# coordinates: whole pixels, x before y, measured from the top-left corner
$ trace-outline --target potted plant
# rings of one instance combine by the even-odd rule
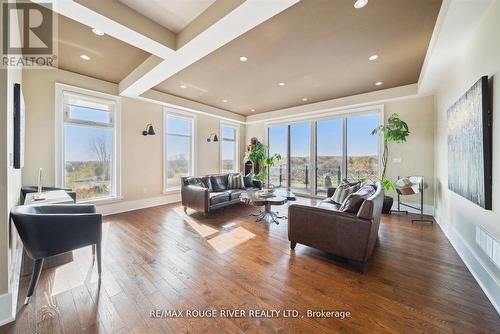
[[[400,119],[397,114],[392,114],[388,119],[386,124],[379,126],[372,131],[371,135],[383,135],[384,147],[382,159],[383,168],[381,176],[381,182],[386,190],[394,190],[395,188],[393,183],[386,176],[386,172],[389,150],[389,144],[394,143],[401,143],[405,142],[410,133],[407,123]],[[390,213],[393,202],[393,198],[389,196],[385,196],[382,212],[385,213]]]
[[[281,156],[279,154],[275,154],[271,156],[268,155],[268,150],[267,146],[259,142],[256,143],[256,144],[249,148],[245,156],[245,161],[251,161],[254,167],[253,171],[255,179],[261,181],[265,187],[269,187],[268,182],[268,167],[274,167],[279,160],[281,160]],[[259,166],[259,171],[255,174],[255,166]]]

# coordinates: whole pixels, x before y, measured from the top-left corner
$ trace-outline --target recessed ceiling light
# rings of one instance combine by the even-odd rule
[[[370,61],[374,61],[374,60],[378,59],[379,56],[376,54],[373,55],[368,58]]]
[[[103,36],[104,34],[105,33],[100,30],[96,28],[93,28],[92,31],[93,33],[99,36]]]
[[[227,99],[223,99],[222,102],[227,103],[229,101]]]
[[[360,9],[366,6],[368,2],[368,0],[357,0],[356,2],[355,0],[354,6],[356,9]]]
[[[181,85],[180,88],[185,89],[188,87],[185,85]]]
[[[239,59],[240,61],[245,62],[249,59],[245,56],[241,56]]]
[[[378,82],[376,82],[375,85],[378,86],[382,85],[384,83],[380,81]]]
[[[80,57],[81,59],[89,61],[87,60],[90,60],[90,57],[89,56],[85,54],[81,54]]]
[[[285,83],[284,82],[280,82],[279,85],[280,86],[285,86]]]
[[[255,109],[251,109],[251,112],[255,112]]]
[[[308,101],[308,98],[302,98],[302,101]]]

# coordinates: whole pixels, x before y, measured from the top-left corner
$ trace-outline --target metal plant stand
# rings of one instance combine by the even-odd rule
[[[426,218],[423,212],[424,204],[423,205],[424,195],[424,178],[421,176],[411,176],[407,178],[411,183],[411,185],[400,186],[398,184],[401,179],[398,176],[398,181],[396,185],[397,196],[398,208],[397,210],[392,210],[392,212],[397,213],[404,213],[408,215],[408,210],[401,210],[401,206],[414,209],[419,211],[419,219],[411,219],[412,224],[415,222],[425,222],[433,224],[434,220]],[[401,196],[418,194],[420,192],[420,206],[415,206],[401,201]]]

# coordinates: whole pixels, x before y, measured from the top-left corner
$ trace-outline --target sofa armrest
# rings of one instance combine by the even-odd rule
[[[327,188],[327,197],[332,197],[336,189],[336,187],[329,187],[331,188]]]
[[[182,206],[190,208],[202,212],[207,213],[209,205],[209,192],[208,188],[191,185],[181,187],[181,196]]]
[[[367,261],[367,250],[370,236],[372,221],[360,218],[353,214],[327,209],[318,208],[304,205],[292,204],[288,210],[288,234],[289,240],[329,252],[355,261],[362,262]]]

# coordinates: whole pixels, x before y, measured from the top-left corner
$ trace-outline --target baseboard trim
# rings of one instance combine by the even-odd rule
[[[96,205],[97,212],[102,214],[104,216],[126,212],[141,209],[163,205],[175,203],[180,202],[180,193],[172,193],[170,194],[144,199],[125,201],[121,201],[108,204]]]
[[[454,248],[485,294],[499,315],[500,313],[500,284],[495,276],[490,271],[482,259],[477,254],[475,250],[470,247],[460,234],[456,232],[454,228],[445,222],[441,217],[435,216],[436,221]]]
[[[433,205],[424,204],[423,212],[425,215],[429,215],[434,216],[435,212],[435,209]],[[403,206],[401,206],[401,210],[406,211],[413,214],[420,214],[420,211],[419,211],[415,209]],[[419,205],[420,207],[420,203],[407,202],[407,204],[418,207]],[[397,201],[395,201],[392,207],[392,210],[397,210]]]
[[[12,294],[10,293],[6,293],[1,295],[0,296],[0,326],[2,326],[15,320],[14,315],[13,309]]]

